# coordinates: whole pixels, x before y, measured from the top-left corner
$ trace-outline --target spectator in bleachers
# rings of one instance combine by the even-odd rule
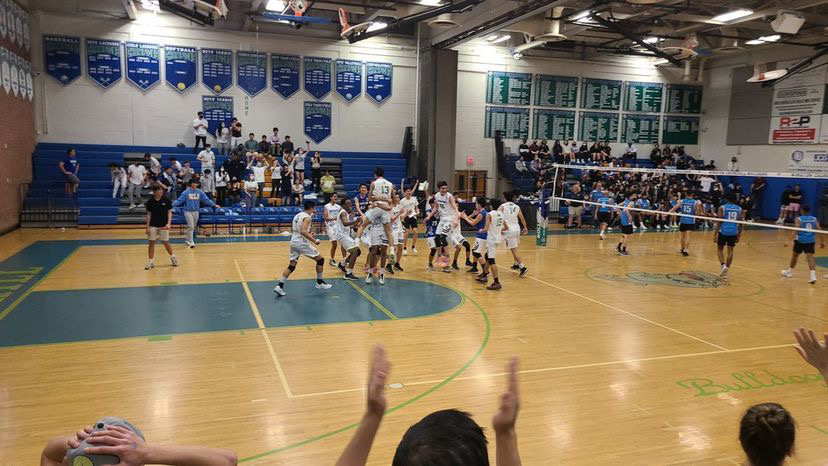
[[[728,164],[727,170],[730,171],[734,172],[739,171],[739,165],[737,157],[733,156]]]
[[[161,175],[161,164],[157,158],[152,156],[150,153],[144,153],[144,162],[148,168],[148,180],[156,181]],[[143,187],[148,188],[148,184]]]
[[[193,170],[189,161],[185,161],[182,168],[178,174],[178,184],[182,192],[189,184],[190,180],[194,178],[195,174],[194,170]]]
[[[204,117],[204,113],[200,111],[197,114],[197,118],[193,120],[192,126],[194,130],[195,139],[195,143],[193,153],[197,153],[199,145],[205,146],[207,141],[208,127],[208,121]]]
[[[266,135],[262,135],[257,149],[259,154],[268,154],[272,151],[272,147]]]
[[[244,181],[245,203],[248,216],[251,212],[251,209],[256,206],[258,197],[259,186],[255,179],[255,175],[252,171],[248,176],[248,178]]]
[[[538,156],[540,147],[539,146],[537,140],[533,140],[531,145],[529,147],[530,154],[532,158],[533,159]]]
[[[136,199],[139,204],[143,205],[143,201],[141,195],[141,190],[147,178],[146,167],[135,160],[127,169],[128,181],[129,182],[127,191],[130,205],[129,207],[130,211],[136,207]]]
[[[282,166],[282,180],[281,184],[282,192],[281,191],[283,205],[289,205],[293,195],[292,167],[292,162],[290,163],[284,163]]]
[[[74,148],[68,149],[66,157],[59,162],[58,166],[66,179],[65,188],[65,192],[67,196],[73,196],[76,192],[80,181],[78,176],[80,165],[76,157],[76,152]]]
[[[293,154],[294,150],[294,145],[289,135],[286,135],[284,141],[281,146],[282,151],[285,153]]]
[[[213,175],[212,169],[207,168],[199,178],[199,181],[201,185],[201,189],[206,193],[211,200],[216,200],[216,194],[215,179]]]
[[[281,140],[279,136],[279,129],[276,127],[273,128],[273,133],[270,138],[271,149],[270,154],[275,156],[280,153],[280,148]]]
[[[170,157],[169,162],[170,160],[170,165],[173,169],[173,171],[176,177],[177,177],[179,172],[181,171],[183,167],[181,163],[174,157]]]
[[[170,196],[174,198],[177,196],[177,177],[174,172],[172,165],[168,165],[162,175],[157,181],[165,187],[166,193]]]
[[[225,125],[224,121],[220,121],[215,133],[215,138],[221,155],[226,155],[228,148],[230,137],[230,132],[229,128]]]
[[[205,149],[200,152],[197,156],[197,160],[201,162],[201,172],[204,173],[209,169],[209,170],[213,171],[216,158],[214,153],[211,148],[211,144],[207,143]]]
[[[116,163],[109,163],[112,184],[113,182],[112,198],[118,198],[123,197],[127,186],[127,177],[125,169]]]
[[[248,140],[244,142],[244,148],[246,152],[254,152],[258,151],[259,145],[255,138],[255,133],[249,133]]]
[[[231,204],[239,203],[239,197],[241,193],[241,184],[244,178],[245,164],[241,159],[240,153],[236,150],[231,153],[231,157],[225,161],[224,166],[226,171],[229,176],[228,195]]]
[[[304,148],[300,147],[295,150],[293,157],[293,168],[294,178],[299,180],[304,189],[305,174],[305,166],[306,152]],[[310,146],[309,148],[310,142],[306,140],[307,147],[309,152]]]
[[[230,143],[230,150],[236,150],[239,146],[243,144],[242,137],[242,125],[240,121],[235,117],[231,121],[230,132],[231,136]]]
[[[523,139],[521,143],[518,148],[518,154],[520,158],[526,162],[531,161],[530,155],[531,155],[529,146],[527,143],[527,139]]]
[[[277,156],[273,156],[268,163],[271,173],[271,185],[270,198],[277,197],[281,196],[282,169],[282,165]]]
[[[662,159],[662,152],[658,144],[655,144],[650,154],[650,159],[655,167],[659,167],[661,163]]]
[[[336,182],[335,179],[328,170],[325,170],[325,175],[321,177],[321,190],[323,194],[325,204],[329,202],[331,197],[334,192]]]
[[[542,140],[539,146],[538,156],[542,159],[546,159],[550,157],[550,149],[546,140]]]
[[[752,209],[754,218],[761,218],[765,192],[767,185],[763,177],[756,177],[751,185],[750,194],[753,202]]]
[[[257,185],[257,197],[263,197],[264,193],[265,179],[265,172],[267,168],[267,162],[263,155],[259,154],[254,157],[248,165],[247,168]]]
[[[637,159],[637,149],[633,144],[632,142],[628,142],[623,155],[623,159],[626,160],[633,160]]]
[[[312,178],[312,188],[314,192],[319,192],[321,188],[322,164],[322,159],[321,155],[319,151],[315,151],[311,159]]]
[[[820,194],[818,203],[819,207],[817,214],[818,222],[819,220],[820,225],[828,225],[828,186],[824,186],[822,191]]]
[[[224,166],[221,166],[216,172],[214,177],[215,183],[216,195],[217,203],[221,206],[225,206],[227,189],[230,179],[230,178]]]
[[[515,162],[515,168],[518,173],[522,175],[524,175],[529,172],[528,171],[526,164],[523,158],[518,158]]]
[[[218,206],[198,187],[199,183],[197,177],[191,177],[188,183],[188,188],[182,192],[178,199],[173,203],[173,207],[184,206],[184,216],[187,226],[187,240],[184,242],[191,248],[195,247],[193,234],[198,224],[199,212],[202,203],[214,208]]]
[[[559,163],[559,164],[564,162],[564,154],[565,152],[564,147],[561,143],[560,140],[556,140],[553,144],[551,151],[552,156],[554,163]],[[568,143],[567,146],[568,148]]]

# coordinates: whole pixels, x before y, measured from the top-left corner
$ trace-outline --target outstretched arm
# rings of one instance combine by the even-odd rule
[[[819,339],[813,330],[801,327],[793,332],[798,343],[796,349],[805,362],[816,368],[824,377],[828,376],[828,334],[823,334],[824,342],[820,343]]]
[[[492,422],[496,437],[496,466],[521,466],[515,426],[519,408],[519,399],[517,377],[518,358],[513,358],[507,366],[508,376],[507,390],[501,396],[499,409]]]
[[[390,363],[387,358],[384,348],[377,345],[374,349],[367,387],[367,393],[366,410],[356,432],[337,461],[335,466],[356,466],[365,464],[386,408],[385,385],[390,369]]]

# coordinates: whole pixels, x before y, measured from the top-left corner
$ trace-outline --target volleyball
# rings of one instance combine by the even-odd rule
[[[216,84],[213,88],[213,89],[216,93],[220,93],[222,91],[222,87],[220,85]]]
[[[183,83],[181,82],[177,84],[177,89],[182,91],[186,89],[186,85]]]

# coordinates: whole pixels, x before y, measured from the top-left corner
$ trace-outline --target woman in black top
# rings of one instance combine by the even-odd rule
[[[552,149],[552,153],[556,163],[560,164],[564,162],[563,150],[563,146],[561,144],[559,140],[556,140],[553,145]]]

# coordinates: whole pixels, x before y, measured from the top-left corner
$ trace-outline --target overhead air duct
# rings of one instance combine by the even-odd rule
[[[552,9],[552,14],[544,23],[544,32],[535,36],[531,36],[531,40],[514,48],[513,54],[519,54],[527,50],[549,43],[559,42],[568,39],[565,35],[561,33],[561,23],[560,19],[563,12],[564,7],[556,7]],[[526,31],[518,31],[526,34],[529,35]]]
[[[454,19],[454,15],[451,13],[442,14],[428,22],[428,26],[437,29],[452,29],[458,27],[459,25]]]

